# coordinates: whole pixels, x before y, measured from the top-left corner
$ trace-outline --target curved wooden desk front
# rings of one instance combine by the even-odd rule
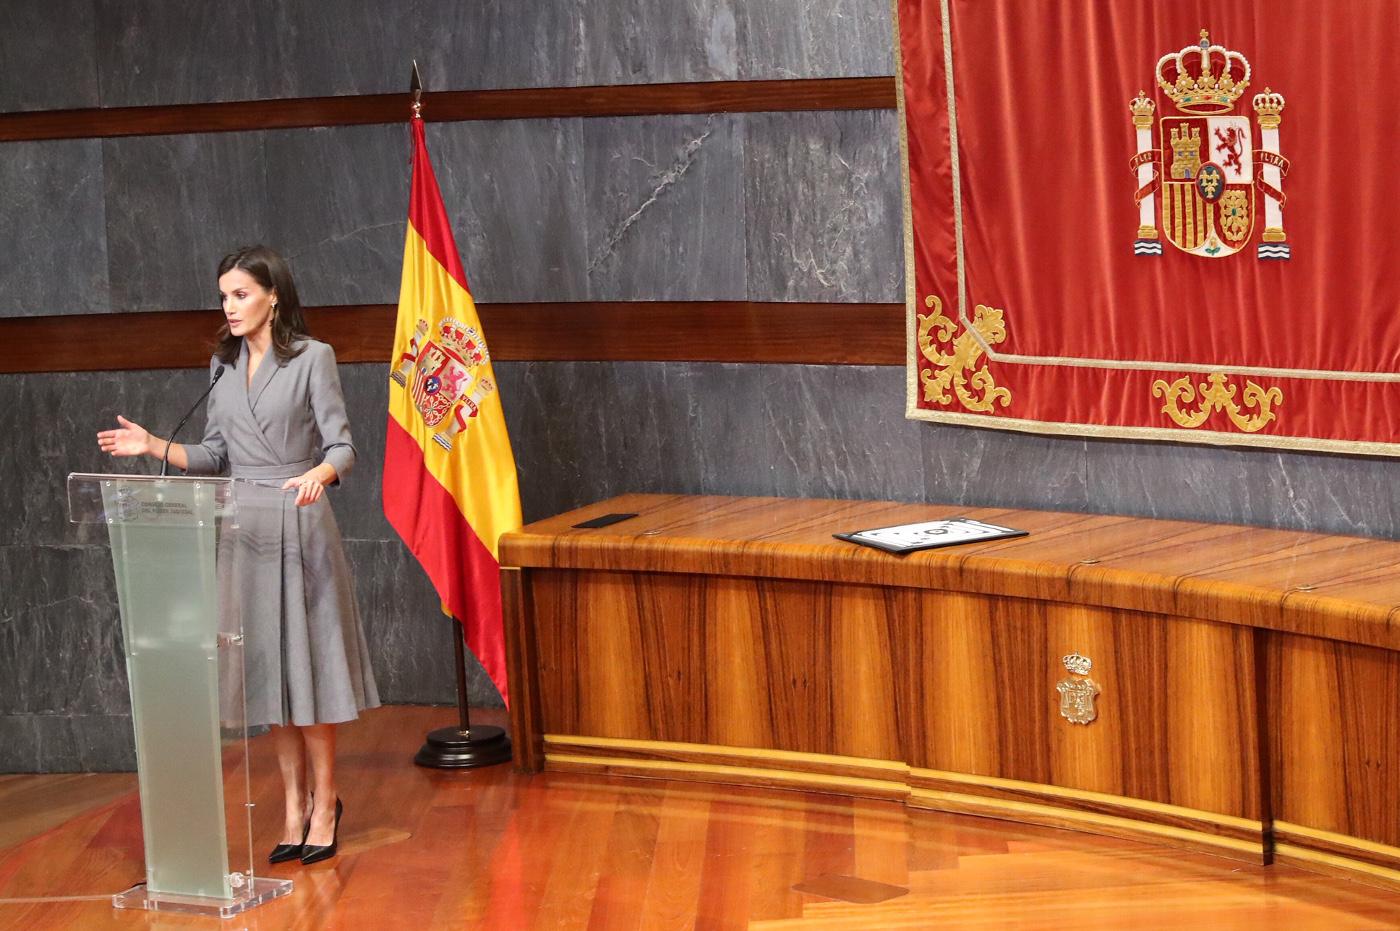
[[[1138,837],[1265,862],[1274,859],[1387,883],[1400,880],[1400,544],[1369,539],[1121,517],[850,501],[627,495],[531,525],[501,540],[514,729],[520,766],[800,788],[903,800],[910,805]],[[831,533],[957,515],[1029,529],[1030,537],[894,556],[831,539]],[[1057,683],[1070,678],[1061,657],[1076,652],[1093,660],[1097,719],[1082,725],[1062,717]],[[608,512],[640,512],[638,517],[602,529],[574,530],[570,525]]]

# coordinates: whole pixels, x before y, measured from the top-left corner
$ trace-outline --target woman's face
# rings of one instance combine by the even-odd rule
[[[246,337],[259,332],[271,322],[276,295],[274,291],[266,289],[244,270],[235,268],[222,275],[218,281],[222,307],[232,336]]]

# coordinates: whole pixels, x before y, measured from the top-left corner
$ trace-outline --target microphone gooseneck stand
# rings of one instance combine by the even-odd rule
[[[161,478],[167,476],[168,470],[170,450],[174,443],[175,438],[202,402],[207,398],[226,370],[226,366],[220,365],[214,372],[209,385],[196,402],[178,423],[172,432],[167,443],[167,447],[162,458],[162,463],[160,473]]]

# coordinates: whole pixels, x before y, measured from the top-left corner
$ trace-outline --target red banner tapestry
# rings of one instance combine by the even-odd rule
[[[1179,0],[897,0],[905,165],[909,417],[1013,430],[1400,455],[1400,240],[1385,217],[1400,200],[1400,135],[1385,113],[1400,86],[1400,58],[1389,47],[1400,31],[1400,3],[1369,0],[1233,0],[1213,3]]]

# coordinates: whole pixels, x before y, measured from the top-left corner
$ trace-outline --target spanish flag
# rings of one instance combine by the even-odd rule
[[[410,206],[395,338],[391,361],[383,495],[384,514],[429,575],[445,610],[463,624],[466,642],[504,698],[508,698],[497,546],[501,534],[522,526],[516,470],[490,356],[427,151],[423,121],[416,113],[411,121],[413,152]]]

